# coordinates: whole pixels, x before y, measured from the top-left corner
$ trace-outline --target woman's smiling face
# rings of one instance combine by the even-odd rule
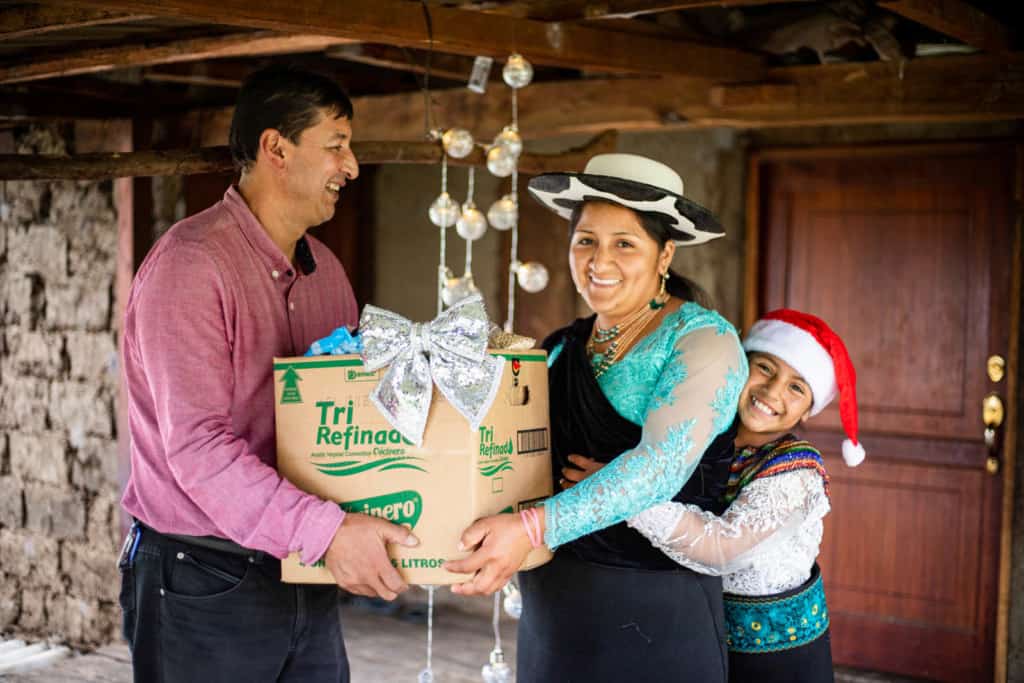
[[[758,436],[761,443],[766,443],[788,432],[808,418],[812,405],[812,394],[809,384],[793,367],[775,355],[753,351],[749,356],[750,373],[739,399],[738,413],[745,431]],[[745,443],[741,445],[760,445]]]
[[[664,248],[644,229],[635,211],[617,205],[601,202],[588,202],[583,207],[572,235],[569,256],[570,268],[575,285],[587,303],[602,318],[602,326],[613,324],[639,309],[657,294],[660,284],[659,275],[668,269],[676,245],[669,241]]]

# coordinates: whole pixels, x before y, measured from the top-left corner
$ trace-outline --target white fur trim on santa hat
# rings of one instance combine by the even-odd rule
[[[860,443],[855,443],[849,439],[845,439],[842,444],[842,453],[845,463],[850,467],[855,467],[861,463],[864,459],[866,454],[865,450]]]
[[[751,329],[743,343],[744,348],[749,352],[759,352],[768,353],[778,357],[795,369],[808,383],[812,392],[811,415],[816,415],[834,399],[838,391],[832,357],[810,333],[790,323],[772,319],[764,319],[757,322]]]

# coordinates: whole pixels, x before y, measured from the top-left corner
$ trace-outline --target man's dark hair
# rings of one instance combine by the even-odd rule
[[[229,142],[234,163],[239,170],[245,170],[256,161],[260,135],[268,128],[276,129],[286,138],[297,144],[301,133],[318,122],[320,111],[325,110],[333,114],[335,118],[345,117],[351,119],[353,115],[352,103],[342,88],[328,76],[285,65],[272,65],[252,73],[242,84],[230,129]]]

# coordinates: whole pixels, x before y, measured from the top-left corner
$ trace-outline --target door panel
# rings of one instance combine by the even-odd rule
[[[990,390],[984,363],[992,349],[1006,350],[1008,267],[1012,165],[1000,149],[961,145],[948,148],[839,150],[763,162],[760,167],[760,311],[785,306],[821,315],[843,337],[857,370],[860,435],[869,457],[858,469],[845,468],[838,450],[842,437],[837,404],[811,420],[806,436],[823,450],[833,479],[833,512],[829,515],[820,559],[833,621],[833,653],[838,664],[952,681],[991,680],[993,661],[1001,480],[986,473],[980,409],[982,397]]]

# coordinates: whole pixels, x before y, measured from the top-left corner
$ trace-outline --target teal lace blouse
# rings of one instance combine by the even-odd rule
[[[621,416],[643,427],[641,441],[594,474],[568,490],[555,495],[545,503],[546,543],[551,549],[598,530],[609,527],[675,495],[691,475],[706,447],[730,424],[735,415],[739,394],[747,378],[747,362],[734,327],[717,313],[690,302],[664,318],[658,328],[643,339],[597,380],[606,396]],[[552,362],[562,350],[556,346],[550,355]]]

